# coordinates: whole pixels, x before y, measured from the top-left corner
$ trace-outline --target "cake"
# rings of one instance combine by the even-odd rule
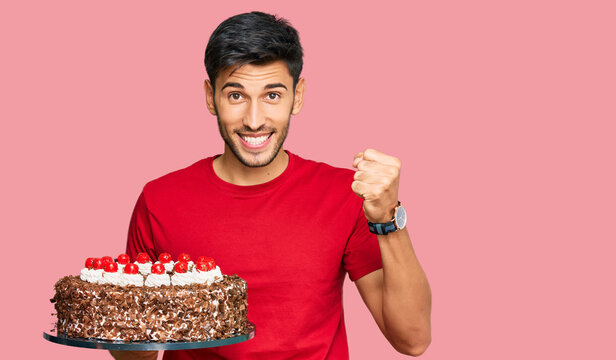
[[[162,253],[154,264],[146,253],[140,253],[133,263],[126,254],[122,254],[115,260],[108,256],[100,258],[88,258],[79,276],[64,276],[55,285],[55,295],[51,300],[55,307],[57,318],[56,328],[59,336],[129,341],[201,341],[223,339],[246,333],[249,327],[247,317],[246,282],[236,275],[231,276],[223,274],[212,258],[200,256],[196,262],[191,261],[189,255],[182,253],[174,263],[168,253]]]

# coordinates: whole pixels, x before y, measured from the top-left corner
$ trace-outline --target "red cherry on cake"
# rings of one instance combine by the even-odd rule
[[[108,256],[103,256],[101,259],[104,265],[106,265],[106,264],[114,262],[112,257]]]
[[[92,265],[94,268],[94,270],[100,270],[104,268],[105,267],[105,263],[103,263],[103,260],[99,258],[96,258],[92,264]]]
[[[88,257],[85,263],[85,267],[89,269],[92,269],[94,265],[94,262],[95,258],[90,257],[89,259]]]
[[[130,257],[126,254],[121,254],[117,256],[119,257],[118,258],[117,262],[120,264],[126,265],[127,264],[130,262]]]
[[[185,273],[188,269],[188,264],[184,261],[179,261],[174,265],[174,269],[176,273]]]
[[[171,255],[168,253],[161,253],[158,258],[161,264],[165,264],[170,262],[172,259]]]
[[[163,274],[165,273],[165,269],[164,265],[159,263],[160,264],[156,264],[152,265],[151,269],[151,273],[154,274]]]
[[[132,263],[128,263],[124,268],[124,272],[127,274],[137,274],[139,270],[139,268],[136,264]]]
[[[144,264],[150,261],[150,260],[149,256],[145,253],[139,253],[137,257],[137,262],[141,264]]]
[[[188,263],[190,261],[190,257],[189,255],[185,253],[181,253],[178,258],[178,261],[182,261]]]
[[[97,270],[103,269],[105,264],[103,263],[102,259],[98,258],[95,258],[93,262],[93,267],[96,271]]]
[[[118,271],[118,264],[115,262],[110,262],[105,265],[104,270],[106,272],[114,273]]]
[[[197,265],[197,269],[201,271],[208,271],[212,270],[216,268],[216,266],[215,262],[213,258],[209,257],[200,256],[198,259]]]

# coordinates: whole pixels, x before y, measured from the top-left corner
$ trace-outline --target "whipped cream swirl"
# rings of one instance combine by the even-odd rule
[[[195,269],[193,273],[193,277],[196,283],[204,283],[209,285],[215,282],[222,280],[222,274],[220,269],[217,265],[216,268],[209,271],[202,271]]]
[[[175,262],[171,260],[170,262],[163,264],[164,267],[166,272],[172,272],[174,267]],[[155,264],[159,264],[161,263],[160,261],[156,261]]]
[[[119,286],[126,286],[131,285],[138,286],[159,287],[165,285],[183,286],[194,284],[205,284],[209,285],[222,280],[223,276],[221,270],[218,266],[209,271],[202,271],[198,270],[193,261],[188,262],[188,271],[184,273],[178,273],[173,271],[174,266],[176,262],[172,261],[164,264],[166,274],[151,274],[152,261],[144,264],[135,262],[139,269],[139,273],[135,274],[127,274],[123,272],[125,265],[118,264],[118,272],[106,272],[102,269],[97,269],[83,268],[80,273],[80,279],[91,283],[104,284],[111,284]],[[160,260],[155,263],[160,265]]]
[[[165,285],[169,286],[171,282],[170,277],[168,274],[149,274],[146,279],[145,282],[145,286],[152,287],[160,287],[161,285]]]
[[[120,280],[122,273],[118,272],[103,272],[101,280],[98,282],[101,284],[108,284],[119,285]]]
[[[91,283],[99,283],[102,278],[103,270],[104,269],[93,269],[83,268],[81,271],[80,275],[80,279]]]
[[[116,285],[125,286],[131,285],[138,286],[143,286],[144,282],[144,278],[143,275],[139,274],[130,274],[122,273],[118,280],[118,284]]]
[[[143,275],[147,275],[151,273],[151,270],[152,264],[153,263],[149,262],[143,264],[136,262],[134,263],[139,267],[139,272]]]
[[[178,286],[190,285],[190,284],[194,283],[194,277],[192,272],[188,272],[184,273],[176,273],[171,276],[171,284]]]

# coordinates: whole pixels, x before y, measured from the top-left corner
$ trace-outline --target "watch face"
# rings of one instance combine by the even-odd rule
[[[406,225],[407,219],[406,212],[403,206],[400,205],[396,211],[395,220],[398,229],[403,229]]]

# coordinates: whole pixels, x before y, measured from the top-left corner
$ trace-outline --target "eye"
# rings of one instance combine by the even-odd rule
[[[271,92],[267,94],[267,99],[270,100],[278,100],[280,98],[280,94],[279,93]]]
[[[228,95],[228,96],[230,99],[236,101],[241,100],[242,96],[240,93],[236,92],[233,92]]]

